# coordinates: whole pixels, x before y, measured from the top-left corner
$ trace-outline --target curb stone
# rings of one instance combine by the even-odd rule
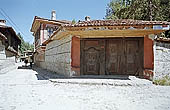
[[[116,86],[151,86],[153,85],[151,81],[143,81],[137,82],[137,80],[135,81],[131,80],[127,81],[123,80],[124,81],[120,80],[116,80],[112,79],[114,80],[110,80],[104,79],[105,80],[95,79],[90,80],[88,79],[50,79],[48,80],[54,83],[67,84],[73,84],[88,85],[101,85]]]
[[[16,69],[17,69],[17,65],[14,64],[13,66],[7,67],[0,70],[0,74],[5,74],[10,71]]]

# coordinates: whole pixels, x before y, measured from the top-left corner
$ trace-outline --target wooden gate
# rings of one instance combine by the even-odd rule
[[[113,39],[85,39],[81,41],[81,74],[84,75],[130,75],[142,75],[143,73],[143,38],[115,38]]]
[[[124,54],[122,50],[123,50],[123,44],[121,40],[120,39],[116,39],[112,40],[114,39],[108,39],[110,40],[106,40],[106,57],[107,55],[106,60],[106,74],[110,75],[115,74],[119,74],[123,72],[122,69],[124,68],[122,68],[123,66],[122,63],[123,65],[122,61],[124,60],[122,56],[124,55],[122,54]]]
[[[123,38],[119,39],[112,39],[106,40],[106,74],[112,75],[116,74],[137,75],[141,75],[143,70],[143,38]]]

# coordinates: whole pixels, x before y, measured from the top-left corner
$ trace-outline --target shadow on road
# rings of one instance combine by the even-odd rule
[[[29,66],[21,65],[23,66],[18,66],[18,69],[33,69]]]
[[[58,74],[54,72],[49,71],[38,67],[37,66],[33,66],[33,67],[32,69],[37,72],[36,76],[38,80],[42,80],[57,79],[111,79],[126,80],[130,80],[129,77],[129,75],[85,75],[79,76],[67,77],[60,74]]]
[[[36,71],[37,72],[36,76],[38,80],[46,80],[53,79],[66,78],[64,76],[60,75],[57,74],[57,73],[43,69],[34,65],[33,64],[33,69],[32,67],[33,71]]]

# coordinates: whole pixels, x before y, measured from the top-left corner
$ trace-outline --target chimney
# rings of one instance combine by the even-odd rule
[[[85,19],[85,21],[90,21],[90,16],[86,16]]]
[[[1,25],[5,26],[6,24],[6,20],[0,20],[0,25]]]
[[[51,13],[51,20],[56,20],[56,13],[54,9]]]

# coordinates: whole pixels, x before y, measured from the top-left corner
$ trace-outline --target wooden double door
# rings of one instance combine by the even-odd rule
[[[112,39],[82,39],[81,42],[81,74],[84,75],[142,75],[143,73],[143,38],[116,38]]]

